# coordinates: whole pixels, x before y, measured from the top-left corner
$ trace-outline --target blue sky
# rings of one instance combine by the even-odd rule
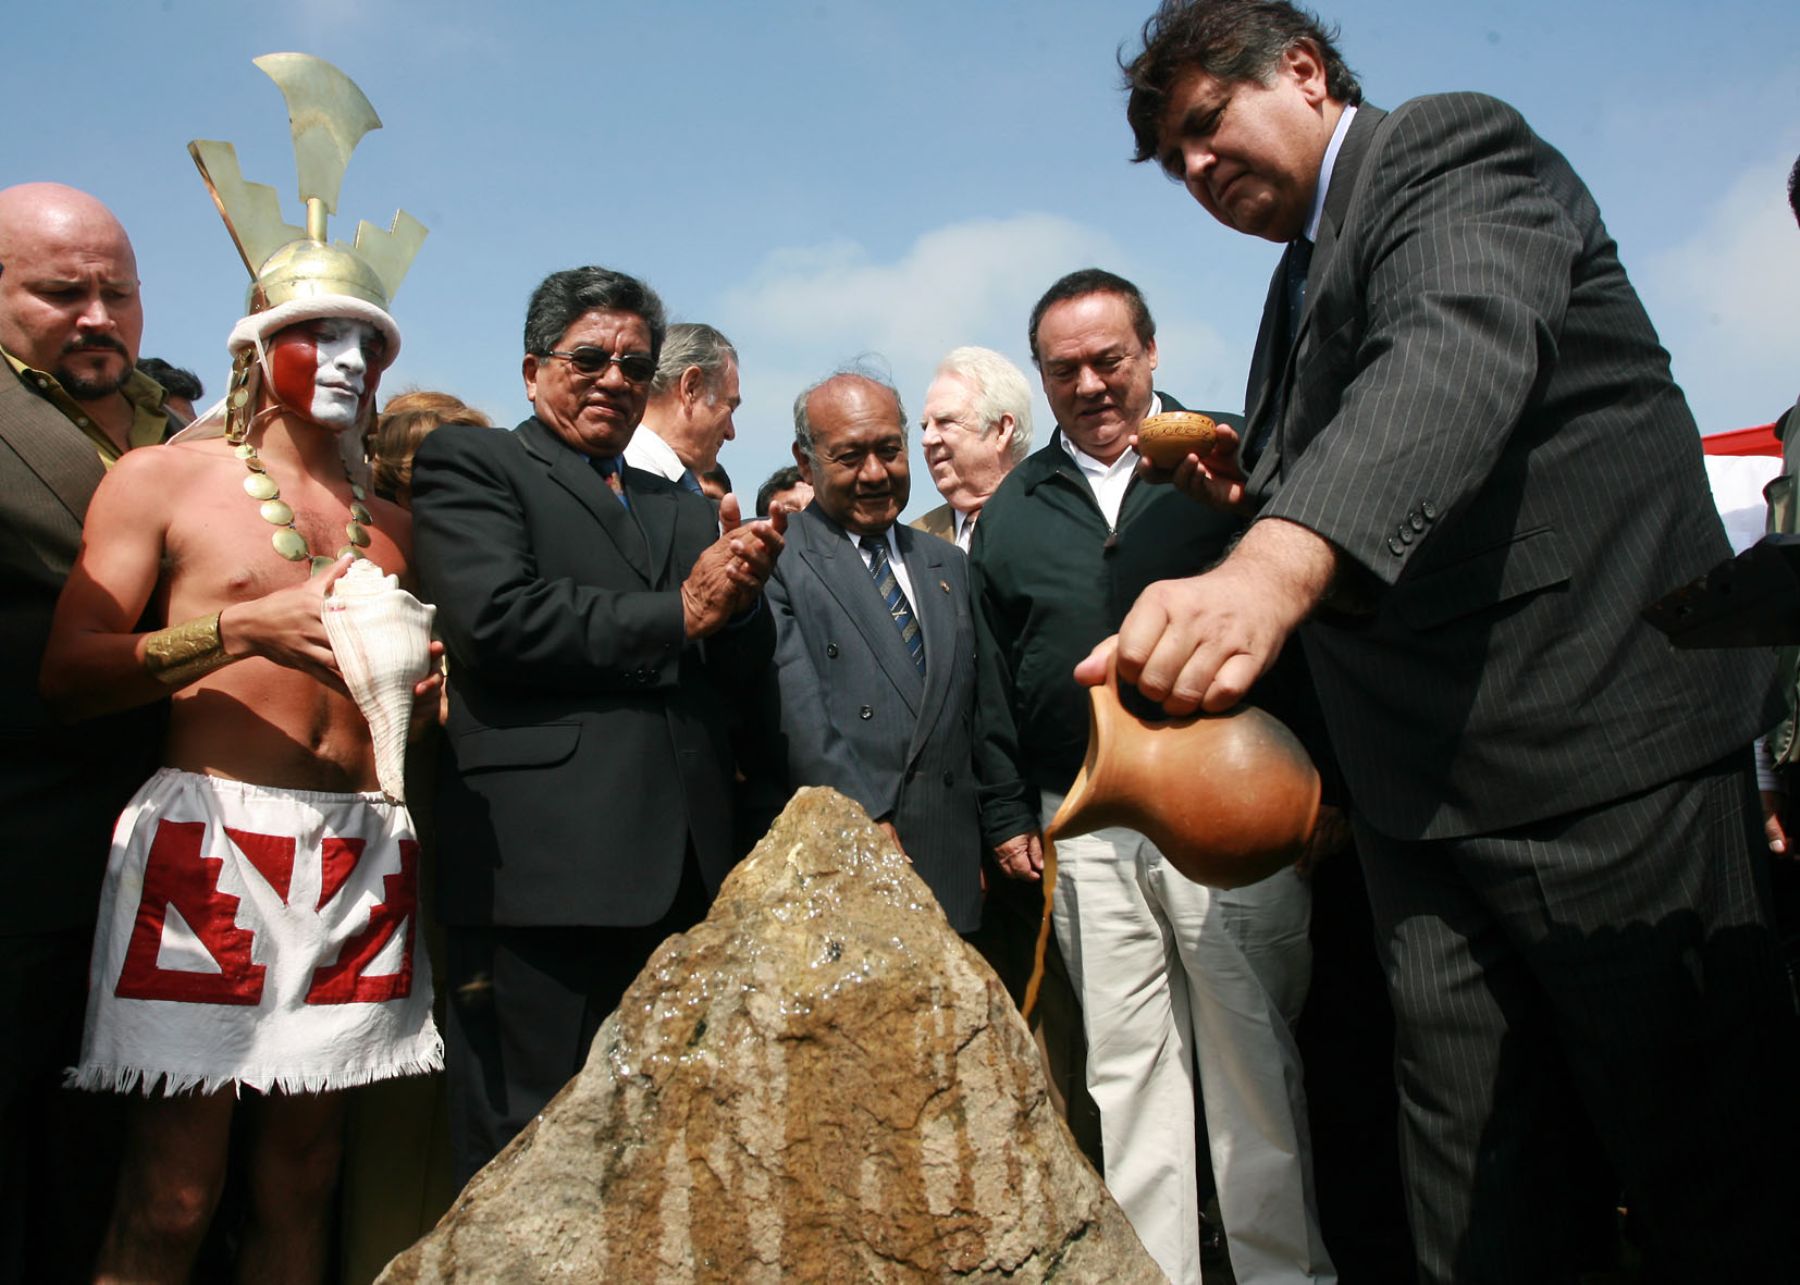
[[[297,222],[289,128],[279,91],[249,61],[260,53],[293,49],[330,59],[359,83],[385,121],[350,162],[334,234],[405,207],[432,231],[394,305],[406,348],[383,388],[444,387],[510,424],[526,413],[518,372],[524,299],[547,271],[599,261],[647,277],[679,318],[718,323],[740,347],[745,405],[722,460],[745,493],[787,459],[793,393],[848,358],[884,354],[915,418],[937,356],[959,343],[986,343],[1028,367],[1023,329],[1032,301],[1060,273],[1097,263],[1137,280],[1159,320],[1160,384],[1191,405],[1238,410],[1261,301],[1279,248],[1228,233],[1152,169],[1131,164],[1114,57],[1153,6],[1139,2],[710,3],[650,0],[500,6],[464,0],[301,0],[283,5],[162,0],[61,5],[13,0],[5,22],[12,54],[1,88],[0,183],[52,178],[95,192],[120,214],[136,244],[148,314],[144,350],[198,370],[213,392],[223,385],[225,335],[241,311],[247,278],[184,149],[196,136],[235,142],[247,178],[274,185]],[[1371,102],[1389,106],[1417,93],[1472,88],[1511,100],[1589,181],[1706,432],[1768,421],[1800,393],[1800,234],[1786,208],[1782,182],[1800,147],[1800,6],[1789,0],[1720,0],[1711,6],[1606,0],[1339,3],[1321,5]],[[914,439],[914,514],[936,503]]]

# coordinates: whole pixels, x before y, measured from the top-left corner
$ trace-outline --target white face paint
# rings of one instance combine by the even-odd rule
[[[358,425],[378,383],[386,340],[371,324],[345,318],[327,318],[294,324],[277,333],[268,349],[271,378],[276,400],[308,421],[338,432]]]

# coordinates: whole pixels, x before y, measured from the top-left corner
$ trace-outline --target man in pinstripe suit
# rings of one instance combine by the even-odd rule
[[[1591,1117],[1657,1263],[1685,1279],[1777,1280],[1794,1271],[1790,1215],[1792,1007],[1781,986],[1751,853],[1758,829],[1746,745],[1766,720],[1768,674],[1727,653],[1675,653],[1638,619],[1641,607],[1729,555],[1704,484],[1695,425],[1590,195],[1568,164],[1503,103],[1470,94],[1416,99],[1387,114],[1369,106],[1317,20],[1279,0],[1169,0],[1144,28],[1145,49],[1127,70],[1139,161],[1154,158],[1227,227],[1289,245],[1270,291],[1253,365],[1242,449],[1186,461],[1173,480],[1191,493],[1257,517],[1231,556],[1207,574],[1151,586],[1119,633],[1121,671],[1175,712],[1235,704],[1297,629],[1304,643],[1350,792],[1396,1015],[1410,1215],[1427,1280],[1556,1281],[1570,1273],[1557,1115],[1577,1100]]]

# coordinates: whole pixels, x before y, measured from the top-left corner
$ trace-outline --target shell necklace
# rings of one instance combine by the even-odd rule
[[[260,502],[260,516],[278,529],[271,535],[271,544],[280,556],[292,562],[310,561],[309,575],[315,574],[347,555],[357,558],[366,557],[362,550],[371,543],[368,528],[374,525],[372,515],[367,507],[364,488],[352,478],[346,464],[345,477],[353,497],[349,508],[350,518],[345,527],[347,543],[331,557],[312,554],[306,539],[296,528],[293,508],[280,497],[280,490],[253,446],[247,442],[247,431],[237,434],[225,433],[237,457],[243,461],[249,473],[243,482],[244,491],[253,499]]]

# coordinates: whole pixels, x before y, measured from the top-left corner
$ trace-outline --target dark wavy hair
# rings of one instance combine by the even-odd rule
[[[1057,280],[1034,305],[1028,323],[1028,342],[1033,364],[1041,365],[1037,342],[1041,320],[1050,307],[1058,303],[1096,293],[1113,293],[1126,301],[1135,335],[1141,345],[1148,347],[1155,337],[1155,323],[1141,291],[1129,280],[1100,268],[1087,268],[1072,272]]]
[[[650,332],[652,357],[659,356],[668,329],[663,301],[651,287],[634,277],[599,266],[592,265],[558,271],[545,278],[534,291],[529,302],[524,329],[524,352],[540,357],[552,351],[573,322],[591,310],[608,310],[635,314],[643,320]]]
[[[1324,65],[1329,96],[1342,104],[1361,105],[1362,88],[1334,45],[1337,33],[1314,14],[1284,0],[1165,0],[1143,26],[1141,51],[1131,60],[1119,59],[1128,95],[1126,116],[1134,134],[1136,163],[1156,159],[1161,119],[1174,84],[1188,72],[1200,71],[1225,84],[1248,81],[1268,83],[1283,53],[1303,40],[1314,45]]]

